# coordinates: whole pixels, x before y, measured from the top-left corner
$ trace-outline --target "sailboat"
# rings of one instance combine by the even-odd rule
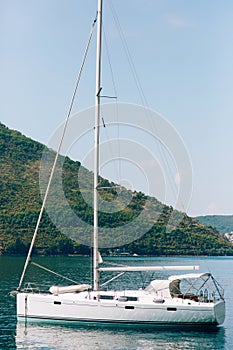
[[[29,263],[36,235],[34,234],[18,287],[15,293],[17,301],[17,316],[19,320],[30,320],[70,322],[88,325],[121,325],[133,327],[138,326],[142,327],[171,326],[216,326],[224,323],[225,311],[224,291],[210,272],[199,272],[199,266],[106,266],[101,267],[98,243],[98,188],[99,166],[99,140],[101,73],[101,49],[102,27],[102,0],[98,0],[97,23],[98,27],[97,34],[96,98],[95,117],[95,148],[94,171],[94,219],[93,242],[93,285],[85,284],[77,284],[65,286],[51,286],[46,292],[30,286],[22,287],[26,270]],[[148,286],[137,290],[128,289],[120,290],[110,290],[100,287],[100,273],[119,273],[107,282],[110,282],[123,273],[153,271],[160,271],[176,270],[183,270],[181,275],[172,275],[166,279],[157,279],[151,280]],[[185,270],[191,270],[192,272],[183,274]]]

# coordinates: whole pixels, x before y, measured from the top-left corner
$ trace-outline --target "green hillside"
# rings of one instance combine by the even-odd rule
[[[200,216],[195,219],[197,219],[203,224],[209,226],[215,227],[218,230],[223,233],[228,233],[233,232],[233,215],[208,215],[204,216]]]
[[[104,243],[111,239],[111,245],[116,248],[127,242],[124,250],[134,253],[148,255],[175,255],[184,254],[233,255],[233,245],[221,237],[216,229],[202,225],[199,221],[175,211],[170,207],[163,205],[154,198],[149,197],[140,192],[132,192],[122,188],[120,195],[113,183],[109,183],[106,179],[100,179],[99,194],[103,201],[113,208],[112,212],[101,210],[99,217],[99,224],[101,232],[100,239],[104,248]],[[39,166],[44,149],[43,145],[28,138],[16,131],[11,130],[0,123],[0,146],[1,162],[0,185],[0,254],[26,254],[36,223],[41,204],[39,185]],[[57,224],[52,223],[48,214],[44,212],[35,245],[34,254],[65,254],[72,253],[85,254],[89,252],[89,247],[82,244],[86,242],[91,246],[91,230],[93,214],[92,206],[88,203],[92,203],[92,173],[82,168],[79,162],[75,162],[66,157],[59,158],[62,181],[66,205],[63,205],[64,200],[58,196],[58,182],[56,175],[50,197],[53,202],[53,211],[58,214],[55,219]],[[75,225],[72,218],[71,211],[84,222],[88,224],[89,228],[84,230],[81,226]],[[81,168],[85,179],[84,187],[80,188],[77,175]],[[120,198],[130,198],[127,207],[122,207]],[[152,222],[147,233],[140,237],[140,232],[145,232],[148,219]],[[54,157],[54,152],[47,150],[47,159]],[[107,231],[110,227],[114,233],[111,238],[108,235]],[[109,250],[106,242],[106,247],[101,250],[107,254]],[[68,232],[68,239],[63,233]],[[130,228],[124,229],[128,223]],[[132,238],[132,234],[135,240],[131,244]],[[139,216],[144,211],[144,217]],[[170,220],[172,214],[174,220]],[[76,237],[76,241],[70,239]]]

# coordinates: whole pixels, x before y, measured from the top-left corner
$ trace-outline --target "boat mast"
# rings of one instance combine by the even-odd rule
[[[96,70],[96,89],[95,112],[95,129],[94,152],[94,205],[93,203],[94,209],[94,221],[93,244],[93,272],[94,286],[94,290],[99,290],[99,275],[98,266],[99,262],[98,243],[98,188],[99,166],[99,131],[100,109],[100,92],[101,88],[100,84],[101,80],[101,52],[102,30],[102,0],[98,0],[98,13],[97,42]]]

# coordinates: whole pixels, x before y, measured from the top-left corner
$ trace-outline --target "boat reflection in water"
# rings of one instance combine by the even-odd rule
[[[205,330],[203,326],[203,331],[197,331],[193,330],[185,331],[181,331],[177,329],[160,331],[160,329],[154,330],[139,329],[135,330],[123,328],[101,328],[73,327],[69,325],[58,325],[42,323],[32,323],[18,322],[16,333],[16,349],[46,349],[67,350],[79,348],[79,350],[110,349],[114,350],[119,349],[126,349],[130,350],[137,349],[200,349],[200,343],[202,349],[221,350],[225,349],[225,331],[223,327]]]

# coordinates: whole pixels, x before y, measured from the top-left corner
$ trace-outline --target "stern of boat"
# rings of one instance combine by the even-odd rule
[[[223,323],[225,319],[225,301],[223,300],[221,300],[217,302],[214,307],[214,311],[217,324],[219,325],[223,324]]]

